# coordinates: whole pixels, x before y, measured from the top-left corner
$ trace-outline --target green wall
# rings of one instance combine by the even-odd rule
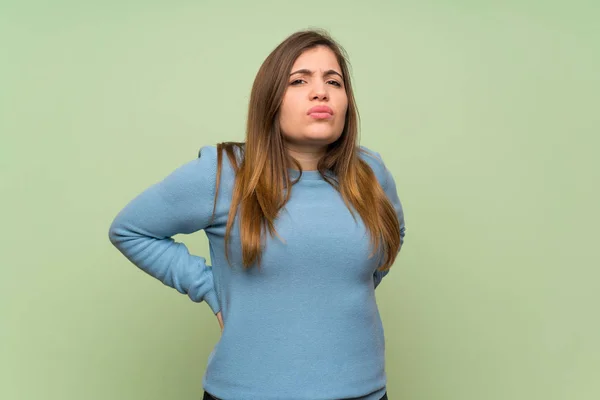
[[[205,303],[197,304],[139,271],[110,244],[107,234],[111,219],[132,197],[194,156],[202,145],[242,139],[250,87],[260,64],[274,46],[298,28],[327,28],[349,51],[362,123],[361,143],[380,152],[395,176],[406,213],[407,242],[392,271],[377,291],[386,333],[390,398],[396,400],[594,400],[600,398],[600,260],[598,256],[600,92],[600,4],[593,1],[484,2],[468,1],[252,1],[112,1],[82,2],[14,1],[0,5],[0,159],[2,194],[1,265],[0,398],[8,400],[128,400],[199,399],[206,360],[219,335],[218,323]],[[194,252],[208,257],[207,239],[201,232],[179,238]]]

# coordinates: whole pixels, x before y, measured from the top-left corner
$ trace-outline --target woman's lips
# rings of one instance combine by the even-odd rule
[[[316,106],[311,108],[310,108],[307,113],[309,116],[315,119],[328,119],[332,118],[333,114],[333,110],[330,107],[326,106]]]
[[[332,114],[328,113],[322,113],[312,112],[314,113],[310,113],[309,116],[316,119],[328,119],[333,117]]]

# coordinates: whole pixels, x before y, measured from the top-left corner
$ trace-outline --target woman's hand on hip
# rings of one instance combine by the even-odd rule
[[[224,324],[222,319],[222,315],[220,311],[216,314],[216,316],[218,321],[221,329],[221,332],[223,332]]]

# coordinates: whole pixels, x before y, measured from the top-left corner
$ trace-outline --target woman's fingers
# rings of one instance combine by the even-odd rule
[[[220,310],[216,315],[217,318],[221,329],[222,332],[223,330],[224,326],[221,313]]]

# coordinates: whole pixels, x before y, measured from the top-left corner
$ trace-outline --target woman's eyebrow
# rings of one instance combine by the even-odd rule
[[[309,75],[310,76],[314,75],[314,71],[312,71],[308,69],[300,69],[291,73],[290,76],[294,75],[295,74]],[[332,69],[331,69],[324,72],[324,76],[337,75],[341,78],[343,79],[342,75],[338,72]]]

